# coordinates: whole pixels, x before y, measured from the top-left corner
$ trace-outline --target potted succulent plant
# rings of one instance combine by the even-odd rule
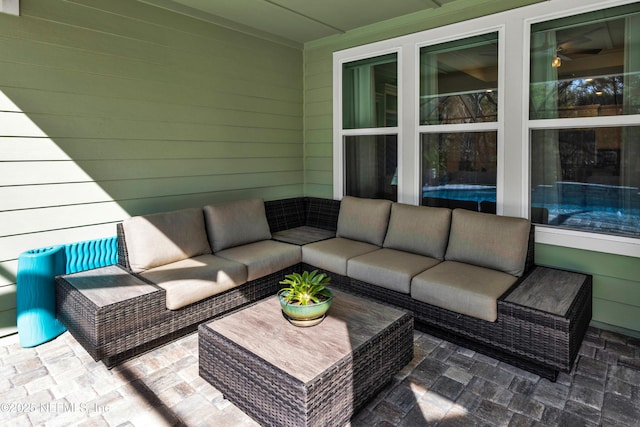
[[[321,322],[324,318],[325,314],[331,305],[333,294],[326,286],[331,280],[329,276],[315,270],[310,272],[306,271],[302,273],[293,273],[285,276],[285,280],[280,281],[280,284],[287,285],[278,292],[278,295],[283,312],[292,323],[297,326],[312,326]]]

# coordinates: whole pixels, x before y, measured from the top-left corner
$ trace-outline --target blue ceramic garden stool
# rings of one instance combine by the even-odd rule
[[[65,274],[66,262],[64,245],[46,248],[26,251],[19,256],[18,261],[17,286],[17,325],[20,344],[23,347],[33,347],[55,338],[67,329],[56,319],[55,275]]]

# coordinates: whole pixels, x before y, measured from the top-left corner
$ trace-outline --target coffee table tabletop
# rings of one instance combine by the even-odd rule
[[[242,310],[232,315],[210,323],[208,328],[223,335],[254,354],[302,381],[309,381],[333,365],[337,361],[349,355],[356,349],[382,330],[406,314],[402,311],[382,305],[368,302],[364,304],[364,299],[348,294],[335,292],[334,301],[330,309],[330,313],[319,325],[312,327],[298,327],[291,324],[285,319],[281,311],[278,299],[274,297],[261,302],[249,309]]]
[[[200,375],[221,391],[233,403],[264,425],[338,425],[347,421],[365,402],[379,391],[413,356],[413,315],[407,312],[343,292],[334,291],[334,300],[326,318],[318,325],[304,328],[292,325],[282,314],[278,299],[274,296],[222,318],[199,327],[200,351]]]

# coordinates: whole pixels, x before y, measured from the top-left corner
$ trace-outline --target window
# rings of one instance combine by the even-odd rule
[[[640,1],[608,0],[606,8],[597,0],[543,2],[437,28],[338,51],[333,53],[333,197],[340,198],[346,194],[388,199],[415,205],[461,207],[505,215],[528,217],[536,224],[536,242],[637,257],[640,246],[640,59]]]
[[[637,125],[640,112],[640,6],[638,3],[535,24],[531,28],[531,49],[529,114],[531,126],[530,146],[531,204],[532,219],[539,223],[559,227],[635,237],[640,236],[640,129]]]
[[[358,197],[387,199],[396,201],[397,197],[397,178],[396,174],[397,166],[397,135],[370,135],[366,136],[345,136],[345,164],[349,166],[345,168],[345,194]]]
[[[398,139],[397,135],[398,117],[398,69],[397,54],[394,53],[362,60],[349,62],[342,64],[342,129],[352,131],[341,135],[342,143],[344,183],[344,194],[353,196],[397,200]]]
[[[397,55],[396,53],[373,58],[347,63],[343,65],[342,81],[343,85],[343,129],[374,128],[382,127],[397,126]]]
[[[461,133],[431,133],[422,135],[422,205],[453,208],[458,207],[496,213],[496,177],[497,155],[497,132],[463,132]]]
[[[498,49],[498,33],[494,33],[421,48],[420,53],[420,125],[492,122],[497,121]]]
[[[420,105],[421,145],[421,204],[431,206],[459,207],[496,213],[497,141],[498,101],[498,32],[494,32],[459,40],[420,48]],[[492,131],[478,132],[478,124],[484,124],[485,130],[488,122]],[[434,132],[433,126],[438,126]]]

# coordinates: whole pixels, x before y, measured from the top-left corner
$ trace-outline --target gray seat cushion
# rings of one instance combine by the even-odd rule
[[[300,246],[286,243],[269,240],[256,242],[223,250],[216,253],[217,256],[221,257],[242,263],[247,266],[247,280],[254,280],[267,275],[273,273],[301,262],[301,251]]]
[[[347,267],[347,275],[351,278],[376,285],[395,291],[407,294],[410,292],[410,285],[412,278],[421,272],[432,267],[440,262],[436,259],[393,249],[384,248],[348,260]]]
[[[500,271],[453,261],[445,261],[421,273],[412,279],[411,286],[411,296],[415,299],[433,305],[459,313],[494,322],[497,318],[497,299],[517,281],[516,277]]]
[[[335,238],[309,244],[302,247],[302,261],[318,268],[346,276],[347,274],[347,261],[351,258],[371,252],[380,249],[380,247],[372,244],[340,237]]]
[[[338,218],[336,236],[368,243],[379,246],[382,246],[387,229],[392,202],[385,200],[369,199],[344,196],[341,202]]]
[[[212,253],[207,238],[202,210],[198,208],[180,210],[133,217],[122,221],[129,262],[132,271],[138,273],[151,268],[171,263],[192,257]]]
[[[410,252],[441,260],[443,261],[448,241],[451,221],[451,210],[446,208],[427,207],[393,203],[389,223],[383,247]]]
[[[247,270],[246,265],[212,255],[203,255],[152,268],[139,275],[155,283],[166,291],[166,308],[175,310],[240,285],[247,281]]]
[[[475,212],[462,209],[455,209],[452,214],[452,224],[445,259],[449,261],[457,261],[498,270],[518,277],[523,275],[528,247],[530,223],[527,219]]]
[[[203,207],[206,224],[208,238],[214,253],[229,248],[259,241],[271,239],[270,229],[267,221],[263,199],[255,198],[224,203],[216,205],[210,205]]]

